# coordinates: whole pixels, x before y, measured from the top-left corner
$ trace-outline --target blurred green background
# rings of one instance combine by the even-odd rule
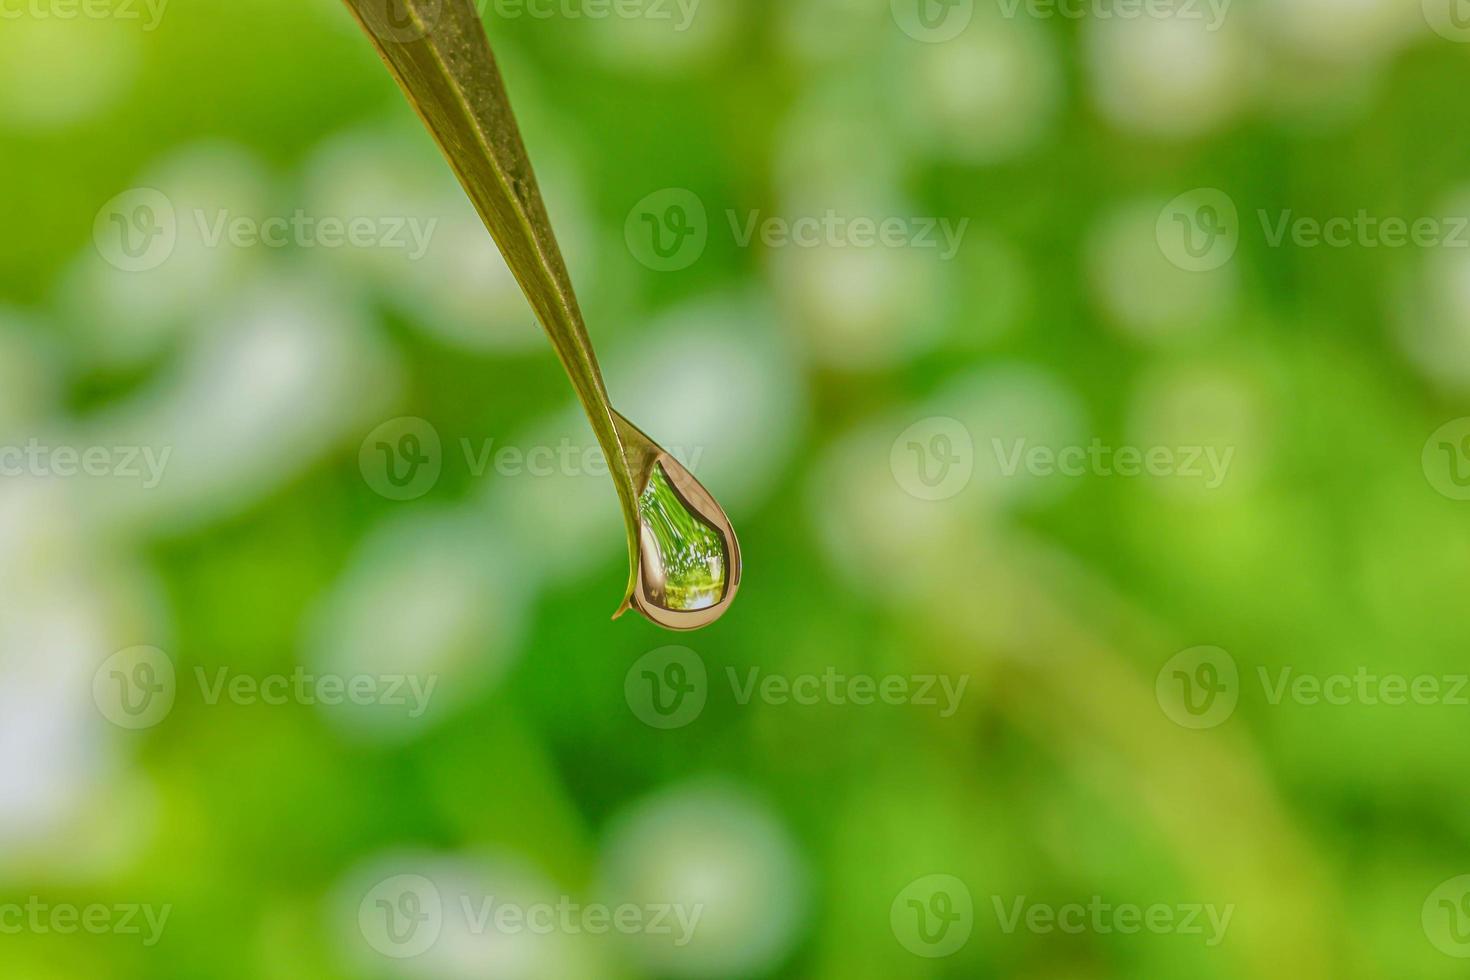
[[[345,8],[331,0],[27,2],[0,6],[0,447],[0,699],[0,974],[17,978],[941,977],[1456,977],[1470,951],[1465,583],[1470,580],[1470,43],[1463,0],[1240,0],[1228,5],[909,0],[501,0],[482,7],[616,404],[693,468],[741,531],[746,575],[733,612],[711,629],[681,637],[611,614],[626,571],[615,495],[554,356],[449,171]],[[1390,243],[1357,216],[1429,221],[1422,241]],[[1084,452],[1156,451],[1157,466],[1130,477]],[[1334,245],[1294,232],[1336,219],[1353,222]]]

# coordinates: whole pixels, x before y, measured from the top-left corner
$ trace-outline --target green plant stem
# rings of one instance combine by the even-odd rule
[[[498,246],[558,354],[604,452],[619,496],[627,530],[630,570],[624,606],[633,593],[639,562],[638,486],[626,457],[625,440],[642,438],[612,410],[601,373],[500,74],[479,17],[467,0],[345,0],[441,149]]]

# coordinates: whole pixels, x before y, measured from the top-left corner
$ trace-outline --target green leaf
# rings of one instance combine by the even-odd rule
[[[636,501],[659,449],[612,410],[594,352],[498,67],[479,18],[469,0],[345,0],[441,149],[490,232],[556,350],[608,460],[626,524],[631,569],[622,609],[634,595],[639,565],[639,521]]]

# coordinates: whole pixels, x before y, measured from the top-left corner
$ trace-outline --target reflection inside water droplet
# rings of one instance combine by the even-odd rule
[[[722,534],[689,507],[674,486],[661,463],[653,466],[649,481],[639,500],[639,511],[642,522],[641,534],[643,591],[647,599],[662,608],[674,611],[696,611],[710,608],[722,600],[726,592],[729,562]]]

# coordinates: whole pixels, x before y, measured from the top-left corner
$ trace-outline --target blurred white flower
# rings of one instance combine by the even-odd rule
[[[771,311],[762,303],[746,300],[713,300],[674,308],[615,352],[607,362],[608,387],[619,410],[688,466],[725,506],[752,507],[771,492],[796,448],[805,419],[804,381],[793,363]]]
[[[402,240],[404,247],[387,247],[382,243],[322,251],[319,256],[383,293],[410,323],[453,345],[475,351],[516,352],[544,349],[547,342],[521,290],[485,226],[440,154],[416,130],[358,131],[334,137],[319,148],[308,165],[304,185],[304,207],[310,214],[350,220],[371,219],[379,229],[403,229],[383,240]],[[543,148],[537,155],[537,172],[555,229],[580,294],[586,295],[595,284],[588,225],[567,166]]]
[[[1415,269],[1401,277],[1393,319],[1399,343],[1419,371],[1441,386],[1458,391],[1470,389],[1470,249],[1445,244],[1425,250]],[[1446,202],[1437,212],[1442,215],[1459,216],[1470,214],[1470,191],[1460,187],[1446,195]]]
[[[544,929],[546,916],[538,911],[536,929],[526,925],[508,930],[498,927],[497,913],[506,906],[523,913],[533,907],[558,906],[577,901],[576,897],[558,893],[556,885],[522,859],[499,855],[443,854],[404,851],[379,854],[351,869],[336,886],[326,911],[341,959],[355,977],[401,977],[407,980],[539,980],[550,977],[589,980],[611,974],[586,932],[561,927],[563,918],[553,918],[554,929]]]
[[[809,896],[807,875],[794,840],[776,816],[745,792],[721,783],[694,782],[678,786],[636,803],[609,828],[602,861],[602,891],[610,902],[673,906],[700,915],[689,942],[679,946],[675,936],[642,934],[633,938],[632,953],[650,974],[677,977],[750,976],[764,974],[778,966],[795,945],[806,924]]]
[[[805,492],[810,518],[833,567],[853,588],[886,602],[916,600],[942,587],[1016,508],[1042,506],[1066,492],[1071,484],[1056,473],[1035,473],[1026,468],[1026,455],[1036,448],[1055,450],[1086,443],[1086,410],[1076,393],[1040,368],[1006,364],[961,377],[923,401],[876,419],[849,433],[820,454]],[[936,475],[936,467],[956,468],[964,481],[938,498],[920,492],[923,474]],[[913,443],[913,432],[931,430],[945,437],[936,454],[926,438]]]
[[[1066,383],[1044,369],[1027,365],[1001,364],[960,377],[908,412],[909,416],[947,416],[962,422],[970,432],[975,446],[975,496],[986,509],[999,511],[1013,507],[1045,505],[1066,493],[1073,483],[1054,474],[1038,474],[1016,464],[1019,449],[1022,456],[1037,446],[1057,450],[1089,442],[1087,408],[1078,394]]]
[[[1193,467],[1203,472],[1197,479],[1186,473],[1143,481],[1143,485],[1159,495],[1206,500],[1228,499],[1257,484],[1269,470],[1273,413],[1257,380],[1231,366],[1204,362],[1158,365],[1144,375],[1133,394],[1128,411],[1127,442],[1138,447],[1200,448],[1211,454]]]
[[[158,385],[83,422],[78,440],[85,445],[147,447],[163,462],[157,481],[94,480],[86,483],[88,509],[104,523],[172,532],[242,510],[295,475],[332,446],[353,435],[393,397],[398,381],[396,366],[356,304],[305,280],[281,279],[245,294],[228,296],[178,366]]]
[[[1287,46],[1293,54],[1308,60],[1354,63],[1360,71],[1368,70],[1371,61],[1391,53],[1424,27],[1422,0],[1260,0],[1252,10],[1260,29],[1276,42]]]
[[[243,218],[258,222],[268,216],[275,204],[273,183],[261,163],[242,146],[212,143],[189,146],[169,154],[137,177],[134,186],[160,192],[173,213],[154,215],[154,220],[174,229],[174,247],[152,268],[131,272],[112,265],[91,240],[72,263],[58,285],[56,303],[77,335],[76,353],[86,362],[106,368],[135,366],[158,354],[164,346],[201,327],[200,311],[214,304],[219,296],[237,289],[262,268],[266,257],[262,247],[244,248],[232,245],[226,232],[228,222]]]
[[[1229,17],[1214,31],[1207,19],[1172,16],[1125,19],[1089,19],[1084,26],[1086,64],[1090,78],[1090,90],[1102,115],[1117,126],[1132,133],[1172,138],[1188,138],[1211,132],[1232,118],[1251,89],[1246,52],[1234,20]]]
[[[979,547],[977,516],[962,504],[963,496],[941,501],[925,500],[907,491],[893,473],[893,443],[916,419],[907,415],[887,417],[847,433],[818,454],[804,493],[809,519],[834,570],[851,587],[868,596],[885,601],[919,595],[951,570],[956,547]]]
[[[773,165],[773,179],[779,199],[789,201],[825,201],[832,207],[870,200],[900,183],[911,153],[900,134],[902,126],[892,113],[877,110],[875,102],[897,108],[904,100],[880,79],[841,78],[840,82],[811,86],[781,124]]]
[[[784,315],[802,340],[810,358],[821,366],[857,371],[891,367],[929,350],[941,338],[952,300],[953,265],[942,260],[939,251],[904,247],[863,247],[824,242],[811,247],[784,246],[772,250],[768,259],[774,287]],[[916,215],[914,208],[870,207],[858,213],[875,218]]]
[[[1239,278],[1232,263],[1202,272],[1181,268],[1167,256],[1159,237],[1159,222],[1166,203],[1161,200],[1143,200],[1117,207],[1103,216],[1089,234],[1086,251],[1088,283],[1096,304],[1114,326],[1130,338],[1154,344],[1180,343],[1217,330],[1234,312]]]
[[[497,535],[469,512],[398,518],[370,532],[342,577],[319,605],[307,630],[303,661],[312,674],[372,678],[405,677],[397,704],[381,703],[322,706],[322,713],[343,732],[357,738],[402,740],[420,733],[462,704],[479,696],[503,675],[519,646],[528,582]]]
[[[1014,158],[1033,148],[1050,129],[1062,95],[1061,69],[1047,34],[1029,20],[993,19],[977,22],[951,42],[913,46],[914,73],[904,84],[903,122],[919,143],[942,155],[951,156],[972,164],[991,164]]]
[[[100,875],[147,842],[145,811],[137,794],[119,793],[118,732],[107,723],[93,699],[93,674],[111,654],[139,636],[160,636],[159,618],[140,581],[107,555],[63,484],[43,478],[7,477],[0,481],[0,628],[0,867]],[[121,836],[115,823],[93,819],[103,798],[137,821]]]

